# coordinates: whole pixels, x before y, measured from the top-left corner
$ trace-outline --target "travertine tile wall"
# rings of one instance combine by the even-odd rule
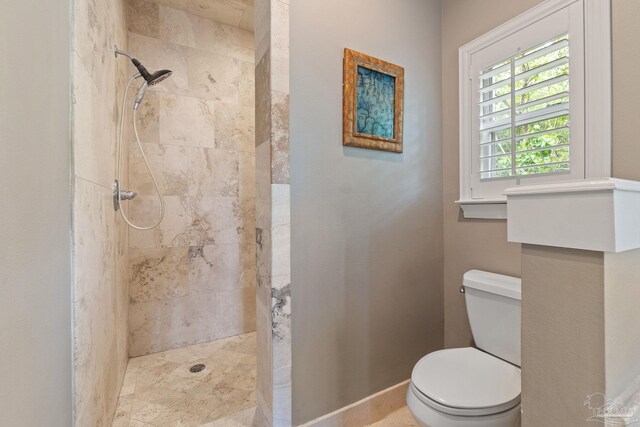
[[[159,227],[150,231],[130,230],[130,356],[138,356],[255,330],[255,160],[254,129],[254,52],[252,27],[253,5],[250,1],[222,2],[216,0],[170,1],[130,0],[128,4],[129,50],[151,70],[166,68],[173,70],[172,77],[148,91],[137,120],[141,139],[166,201],[166,217]],[[148,224],[156,220],[158,213],[158,200],[134,139],[130,133],[130,187],[140,195],[130,205],[131,218],[138,224]]]
[[[258,287],[257,298],[257,320],[258,373],[256,425],[291,426],[291,286],[290,263],[290,193],[289,168],[289,0],[256,0],[256,136],[257,250]]]
[[[114,57],[114,44],[126,49],[127,40],[124,1],[73,0],[72,48],[72,115],[73,191],[73,310],[74,426],[110,426],[128,358],[127,337],[127,260],[128,254],[127,229],[113,209],[111,195],[115,169],[116,126],[120,108],[117,99],[122,96],[126,63]]]

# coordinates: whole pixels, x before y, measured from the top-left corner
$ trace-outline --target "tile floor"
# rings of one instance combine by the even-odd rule
[[[396,411],[391,413],[381,420],[366,427],[418,427],[417,423],[410,412],[407,406],[404,407]]]
[[[256,404],[256,337],[255,332],[135,358],[129,360],[112,427],[247,427],[251,426]],[[196,364],[204,364],[205,368],[197,373],[191,373],[189,369]]]

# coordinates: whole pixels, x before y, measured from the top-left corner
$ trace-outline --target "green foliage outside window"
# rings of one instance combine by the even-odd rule
[[[514,57],[508,61],[515,61],[515,78],[511,79],[511,69],[508,68],[485,83],[494,85],[499,82],[505,82],[502,86],[495,88],[491,94],[491,98],[497,98],[511,93],[513,81],[515,81],[515,106],[516,114],[515,139],[515,171],[512,170],[512,141],[511,128],[485,133],[481,138],[481,142],[507,140],[502,142],[490,144],[493,163],[489,168],[498,170],[492,173],[492,177],[519,175],[537,174],[568,170],[570,157],[569,142],[569,116],[567,112],[569,99],[569,82],[568,45],[536,57],[535,52],[567,39],[566,35],[546,44]],[[507,97],[491,105],[491,111],[497,112],[493,120],[504,120],[510,117],[512,96]],[[538,119],[527,120],[527,116],[545,113],[552,108],[560,108],[557,114]],[[505,65],[501,63],[493,67],[495,69]],[[535,58],[526,61],[527,55]],[[498,113],[504,110],[503,114]]]

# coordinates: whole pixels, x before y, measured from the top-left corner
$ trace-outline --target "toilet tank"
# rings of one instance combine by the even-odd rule
[[[519,366],[521,365],[521,279],[477,270],[471,270],[464,274],[463,283],[465,291],[465,298],[469,320],[475,344],[479,349]]]

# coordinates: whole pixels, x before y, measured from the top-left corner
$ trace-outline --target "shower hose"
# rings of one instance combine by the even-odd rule
[[[136,123],[136,118],[137,108],[133,109],[132,119],[133,123],[133,128],[137,144],[145,164],[153,183],[160,202],[160,216],[158,220],[155,224],[148,226],[139,226],[132,223],[127,216],[122,207],[122,197],[120,189],[122,166],[122,150],[123,146],[122,142],[126,101],[129,89],[131,84],[136,78],[140,77],[140,74],[135,74],[127,83],[123,97],[122,103],[119,136],[117,142],[117,167],[116,178],[117,182],[116,195],[118,201],[119,211],[122,218],[130,227],[139,230],[149,230],[158,226],[163,220],[165,212],[165,207],[164,200],[155,177],[151,169],[140,140]]]

